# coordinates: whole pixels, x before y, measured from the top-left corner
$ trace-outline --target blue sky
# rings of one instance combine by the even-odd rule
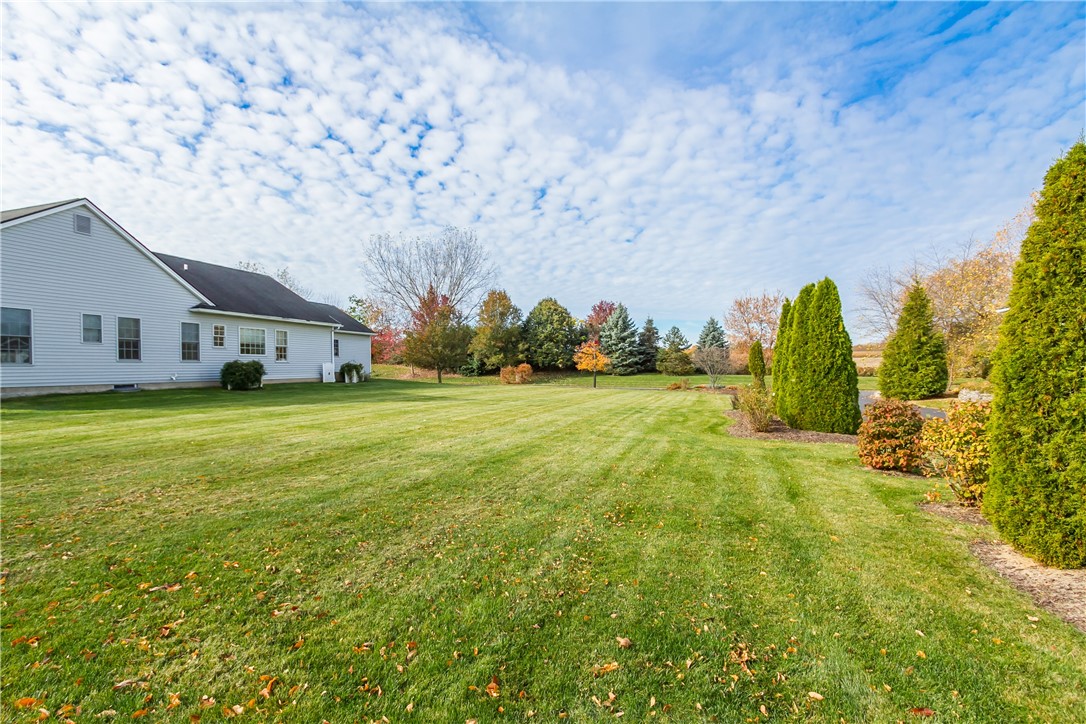
[[[858,280],[872,266],[902,265],[933,248],[949,253],[970,238],[985,239],[1026,204],[1048,167],[1086,128],[1086,12],[1082,3],[990,4],[903,3],[501,3],[444,5],[37,5],[2,5],[2,207],[87,195],[153,249],[228,264],[247,258],[289,268],[308,285],[342,299],[368,290],[361,268],[366,238],[377,232],[427,233],[447,224],[474,227],[501,269],[501,283],[525,311],[543,296],[554,296],[580,317],[600,298],[625,302],[638,320],[652,314],[660,327],[678,324],[692,337],[709,315],[721,316],[734,296],[768,289],[793,294],[805,283],[829,274],[840,286],[852,331]]]

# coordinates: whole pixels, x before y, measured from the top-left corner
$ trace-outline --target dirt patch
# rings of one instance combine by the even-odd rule
[[[972,551],[983,562],[1007,579],[1018,589],[1029,594],[1037,605],[1073,625],[1086,633],[1086,569],[1061,570],[1046,567],[1019,553],[1007,544],[979,541],[972,544]]]
[[[918,505],[922,510],[963,523],[974,525],[990,525],[977,508],[963,506],[949,502],[923,502]]]
[[[736,422],[727,429],[732,436],[743,438],[762,440],[776,440],[792,442],[819,443],[856,444],[856,436],[852,435],[818,432],[792,429],[779,420],[775,418],[769,432],[755,432],[740,411],[731,411],[722,413]]]

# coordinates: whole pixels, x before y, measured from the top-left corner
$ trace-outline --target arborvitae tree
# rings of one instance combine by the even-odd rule
[[[664,347],[673,350],[684,350],[690,346],[690,343],[677,326],[672,326],[662,339],[662,343]]]
[[[600,329],[600,345],[605,355],[610,359],[611,369],[615,374],[622,375],[634,374],[638,371],[641,360],[641,351],[638,341],[638,331],[626,307],[619,303]]]
[[[889,340],[884,351],[879,372],[879,386],[882,396],[904,400],[914,400],[938,395],[946,390],[948,376],[946,343],[944,337],[935,327],[932,302],[922,287],[917,281],[909,291],[894,333]]]
[[[702,330],[697,343],[699,348],[728,348],[727,338],[724,329],[714,317],[710,317],[704,326]]]
[[[760,340],[755,340],[752,344],[749,350],[748,363],[748,368],[753,378],[754,385],[763,390],[765,386],[765,376],[766,370],[762,347]]]
[[[1001,327],[992,376],[995,394],[990,424],[991,458],[990,476],[982,509],[1005,540],[1045,564],[1067,568],[1086,566],[1086,291],[1086,145],[1080,140],[1049,169],[1036,211],[1036,220],[1028,229],[1014,273],[1008,311]]]
[[[484,300],[479,313],[475,334],[470,347],[470,351],[483,369],[490,370],[523,362],[522,333],[522,318],[521,313],[504,290],[491,290]]]
[[[777,415],[783,420],[788,418],[787,401],[788,374],[791,330],[791,314],[792,304],[790,299],[785,298],[781,311],[777,337],[774,346],[772,366],[772,388],[775,407]]]
[[[544,298],[530,312],[524,322],[523,335],[527,348],[528,359],[532,365],[538,369],[567,369],[573,366],[573,354],[576,346],[578,325],[567,309],[552,298]]]
[[[798,428],[832,433],[855,434],[862,420],[858,400],[858,379],[856,367],[852,360],[852,342],[844,325],[839,294],[835,282],[825,277],[816,287],[798,316],[803,328],[793,341],[801,340],[793,349],[795,392],[793,414]],[[793,319],[798,318],[793,308]]]
[[[815,284],[808,284],[802,288],[791,307],[787,370],[788,379],[785,394],[784,414],[780,415],[782,420],[791,427],[798,427],[801,412],[807,398],[811,393],[811,372],[809,368],[808,347],[810,340],[808,325],[809,305],[815,289]]]
[[[657,355],[659,350],[660,338],[659,331],[655,326],[652,318],[650,317],[646,321],[639,335],[640,361],[640,370],[648,372],[655,371]]]

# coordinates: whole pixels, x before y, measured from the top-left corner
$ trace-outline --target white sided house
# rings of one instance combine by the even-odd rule
[[[307,301],[267,275],[151,252],[87,199],[73,200],[2,212],[0,219],[0,392],[4,397],[60,392],[83,392],[119,389],[217,385],[222,364],[232,360],[261,360],[267,371],[265,382],[320,381],[346,361],[360,364],[370,373],[372,331],[336,307]]]

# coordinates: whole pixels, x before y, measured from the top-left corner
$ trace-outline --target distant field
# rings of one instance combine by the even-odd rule
[[[852,446],[751,441],[729,437],[724,395],[574,387],[441,385],[378,379],[358,385],[276,385],[248,394],[209,389],[12,400],[0,410],[3,445],[0,701],[3,721],[53,720],[203,722],[236,721],[337,722],[594,721],[624,713],[624,721],[911,721],[916,708],[932,709],[939,721],[1070,721],[1086,710],[1086,636],[1035,606],[969,553],[972,541],[993,539],[993,530],[933,516],[916,507],[930,481],[863,470]]]

